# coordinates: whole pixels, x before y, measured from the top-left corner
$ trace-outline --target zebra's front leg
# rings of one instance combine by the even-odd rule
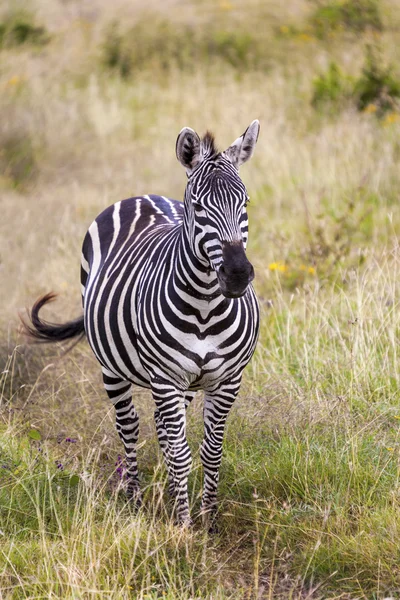
[[[156,415],[157,431],[161,446],[167,465],[170,481],[170,488],[175,498],[178,524],[190,524],[189,504],[187,483],[192,460],[190,450],[186,438],[186,402],[185,393],[179,390],[168,382],[158,378],[151,381],[152,391],[157,408]],[[194,393],[187,402],[189,405]]]
[[[176,495],[175,490],[173,470],[170,464],[168,446],[167,432],[162,418],[158,409],[157,408],[154,414],[155,421],[158,440],[168,472],[168,492],[171,498],[175,498]],[[184,396],[185,407],[186,411],[197,392],[187,391]]]
[[[127,487],[126,491],[128,498],[135,502],[136,506],[140,507],[142,500],[138,475],[137,456],[136,447],[139,434],[139,420],[137,412],[132,402],[131,393],[132,384],[120,378],[113,375],[110,371],[103,369],[103,378],[104,386],[110,399],[114,405],[116,413],[116,429],[124,445],[126,464],[126,473]]]
[[[240,388],[240,379],[219,387],[217,391],[210,393],[206,392],[204,400],[204,437],[200,452],[201,459],[204,471],[204,483],[201,507],[201,512],[205,524],[208,525],[210,532],[216,532],[217,492],[222,454],[222,447],[225,425],[228,414]]]

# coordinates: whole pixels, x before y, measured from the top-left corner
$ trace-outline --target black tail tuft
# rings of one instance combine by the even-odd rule
[[[34,341],[43,343],[47,343],[63,341],[77,336],[84,337],[85,333],[83,316],[63,324],[53,324],[40,319],[39,312],[44,305],[55,300],[57,294],[50,292],[37,300],[33,306],[31,312],[28,311],[30,323],[26,323],[20,314],[22,325],[22,331],[30,338]]]

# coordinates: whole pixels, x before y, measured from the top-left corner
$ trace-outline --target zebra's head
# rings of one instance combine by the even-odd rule
[[[238,168],[252,156],[258,137],[260,126],[258,120],[254,120],[241,137],[236,139],[228,149],[221,153],[216,150],[213,136],[208,131],[202,140],[194,130],[185,127],[178,136],[176,146],[177,159],[186,169],[188,181],[185,193],[185,224],[193,251],[200,262],[207,268],[215,270],[220,288],[223,295],[230,298],[236,298],[243,295],[254,278],[254,270],[245,253],[248,234],[248,221],[246,208],[249,198],[245,187],[238,173]]]

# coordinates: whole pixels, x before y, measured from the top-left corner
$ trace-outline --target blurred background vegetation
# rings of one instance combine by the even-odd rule
[[[193,0],[187,1],[92,0],[7,0],[0,3],[0,319],[2,360],[0,450],[0,590],[4,597],[117,598],[336,598],[340,599],[398,597],[400,586],[398,539],[400,535],[399,343],[400,39],[400,12],[397,0]],[[256,269],[256,286],[262,309],[262,331],[257,353],[246,373],[243,390],[230,418],[225,447],[221,488],[221,535],[206,539],[199,525],[186,534],[174,528],[161,490],[165,477],[155,440],[152,399],[141,389],[134,392],[142,423],[139,459],[146,495],[145,510],[135,517],[119,495],[120,446],[113,425],[113,413],[101,389],[99,368],[85,342],[61,359],[59,348],[27,348],[17,332],[17,312],[51,289],[61,294],[47,312],[49,320],[62,321],[80,314],[79,262],[82,239],[90,223],[109,203],[148,192],[182,199],[186,178],[173,153],[177,134],[186,124],[201,133],[210,128],[223,150],[256,118],[261,121],[261,134],[254,157],[241,173],[251,198],[249,256]],[[191,484],[194,510],[198,503],[201,475],[198,452],[201,435],[201,394],[190,412],[189,432],[195,463]]]

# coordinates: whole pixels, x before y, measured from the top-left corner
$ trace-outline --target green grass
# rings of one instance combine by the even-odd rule
[[[143,476],[145,495],[144,507],[136,514],[126,503],[111,464],[104,466],[103,447],[86,448],[81,436],[75,445],[63,441],[56,446],[50,439],[33,440],[26,429],[12,422],[2,427],[0,435],[1,460],[0,491],[2,545],[0,559],[2,591],[8,590],[12,598],[35,597],[86,597],[96,593],[124,598],[132,594],[136,597],[190,597],[245,598],[249,590],[262,586],[275,597],[286,597],[319,584],[321,593],[334,594],[337,589],[350,594],[373,594],[378,580],[382,593],[397,588],[400,481],[398,464],[400,423],[394,410],[398,397],[393,399],[393,408],[375,407],[375,415],[360,415],[359,406],[351,397],[344,407],[337,403],[323,419],[304,415],[295,422],[276,419],[274,424],[261,421],[255,432],[253,420],[234,411],[228,426],[221,477],[220,535],[207,536],[198,522],[191,531],[183,531],[172,524],[165,496],[165,473],[159,470],[157,456],[152,456]],[[198,506],[200,479],[198,449],[190,487],[193,507]],[[191,442],[199,438],[199,422],[196,417],[192,423]],[[229,580],[242,582],[238,587],[230,589]]]
[[[25,11],[18,11],[10,10],[3,18],[0,22],[0,49],[16,47],[28,44],[35,46],[41,46],[49,43],[49,36],[44,27],[35,24],[34,19],[31,14]]]
[[[382,31],[383,27],[382,14],[378,0],[329,0],[321,2],[315,2],[316,6],[310,18],[310,24],[315,31],[318,37],[323,38],[335,32],[347,30],[354,33],[358,33],[368,30]]]

